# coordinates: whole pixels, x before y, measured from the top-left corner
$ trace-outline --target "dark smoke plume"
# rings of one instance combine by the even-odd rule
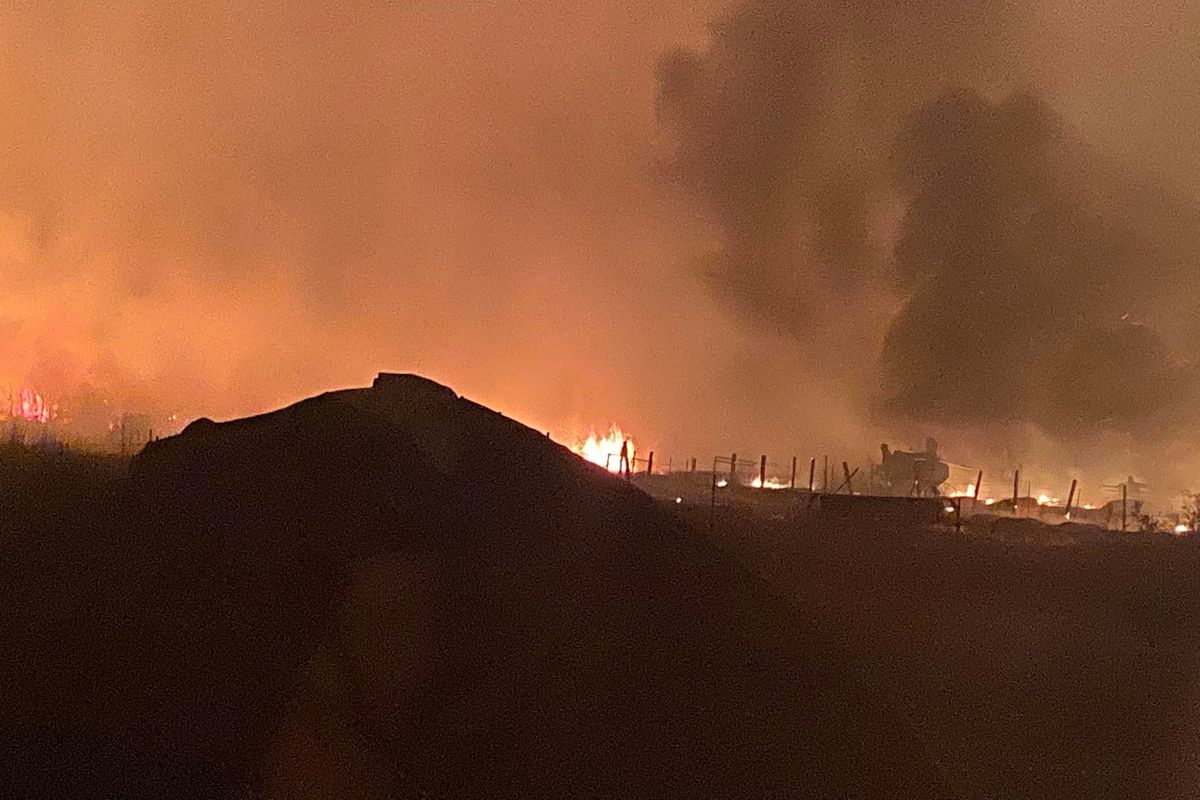
[[[1162,224],[1150,229],[1141,221],[1165,214],[1198,224],[1200,215],[1160,194],[1138,199],[1133,182],[1105,174],[1067,134],[1055,113],[1033,97],[1018,94],[996,105],[969,91],[939,97],[916,114],[898,142],[898,164],[910,203],[894,259],[897,278],[912,295],[889,332],[883,353],[888,406],[906,415],[955,422],[1030,421],[1047,431],[1069,436],[1109,429],[1148,434],[1178,421],[1194,388],[1187,364],[1176,356],[1148,322],[1155,316],[1155,289],[1184,282],[1189,257],[1197,254],[1191,241],[1168,238]]]
[[[707,271],[715,293],[738,311],[747,312],[767,324],[804,335],[822,307],[857,303],[863,285],[881,273],[887,257],[887,220],[891,204],[886,179],[889,141],[911,108],[950,83],[988,84],[1008,73],[1011,57],[1002,46],[1017,23],[986,2],[842,3],[769,1],[753,3],[714,26],[711,49],[704,54],[679,49],[662,57],[659,67],[659,113],[676,137],[672,176],[698,200],[718,228],[721,245]]]
[[[1176,427],[1193,403],[1196,382],[1179,346],[1190,327],[1177,319],[1198,296],[1193,284],[1200,217],[1193,202],[1172,196],[1162,183],[1092,152],[1040,96],[1028,45],[1034,25],[1014,12],[986,2],[838,3],[761,0],[715,24],[708,51],[670,51],[659,63],[659,115],[674,137],[672,176],[711,218],[721,244],[705,271],[715,295],[737,314],[805,341],[843,316],[870,327],[854,314],[863,308],[891,310],[878,353],[879,379],[872,405],[887,416],[934,424],[1031,423],[1059,438],[1102,432],[1162,433]],[[845,347],[834,358],[808,352],[809,367],[870,372],[861,363],[847,368]]]

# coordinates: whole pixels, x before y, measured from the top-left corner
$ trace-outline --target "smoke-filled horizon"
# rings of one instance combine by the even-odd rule
[[[846,4],[774,1],[565,4],[535,0],[493,4],[351,2],[321,9],[208,0],[190,4],[10,4],[0,14],[0,380],[64,397],[100,395],[125,408],[224,418],[261,411],[334,387],[366,384],[379,369],[419,371],[535,426],[569,434],[615,422],[649,443],[688,455],[740,447],[869,456],[883,436],[903,447],[935,431],[952,458],[1009,463],[1037,459],[1145,473],[1194,446],[1197,228],[1200,154],[1186,145],[1199,118],[1196,3],[1137,9],[1111,1],[1083,11],[1061,0],[1016,9],[976,0]]]
[[[675,136],[670,175],[717,230],[717,244],[699,269],[719,303],[763,332],[780,332],[796,342],[800,367],[848,374],[847,395],[861,400],[864,418],[893,430],[905,424],[945,430],[979,463],[1015,465],[1029,456],[1078,472],[1134,463],[1168,481],[1179,481],[1195,460],[1176,473],[1180,439],[1194,445],[1200,374],[1192,359],[1197,327],[1200,212],[1191,183],[1144,158],[1136,161],[1087,140],[1085,130],[1054,107],[1068,84],[1039,57],[1039,37],[1057,21],[1051,3],[1025,10],[985,2],[833,3],[757,0],[720,19],[706,49],[676,48],[658,62],[660,116]],[[1137,28],[1133,11],[1110,17],[1115,30]],[[1194,92],[1179,109],[1194,112]],[[1110,128],[1128,124],[1115,114]]]

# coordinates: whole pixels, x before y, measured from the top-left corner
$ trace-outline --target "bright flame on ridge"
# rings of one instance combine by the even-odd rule
[[[626,447],[626,453],[631,465],[634,457],[634,442],[618,426],[613,425],[606,436],[600,436],[593,431],[584,442],[570,445],[569,449],[591,463],[596,464],[615,473],[620,472],[622,448]]]
[[[51,417],[51,408],[42,395],[29,388],[22,388],[13,399],[11,406],[11,414],[14,418],[18,417],[30,422],[47,423]]]

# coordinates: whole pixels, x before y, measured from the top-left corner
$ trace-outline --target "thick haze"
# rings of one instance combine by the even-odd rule
[[[327,388],[366,383],[378,368],[419,371],[554,433],[613,422],[678,456],[736,448],[871,455],[882,435],[913,443],[935,429],[952,456],[1010,462],[1041,455],[1072,467],[1108,453],[1114,469],[1145,470],[1170,442],[1194,441],[1194,347],[1200,335],[1197,226],[1200,4],[1160,4],[1135,12],[1123,3],[864,2],[638,3],[347,3],[318,6],[200,1],[195,3],[5,4],[0,22],[0,379],[66,397],[90,387],[122,406],[223,417],[263,410]]]
[[[1179,461],[1165,449],[1195,439],[1198,370],[1192,360],[1200,301],[1200,210],[1194,200],[1193,164],[1152,137],[1136,158],[1126,136],[1144,135],[1149,94],[1178,90],[1176,116],[1195,118],[1196,94],[1175,76],[1154,76],[1128,109],[1097,96],[1110,118],[1085,113],[1074,121],[1056,108],[1081,109],[1069,65],[1049,49],[1072,39],[1081,67],[1096,65],[1090,47],[1106,47],[1118,63],[1128,63],[1127,41],[1146,41],[1141,25],[1160,32],[1153,59],[1174,48],[1176,71],[1196,56],[1195,19],[1167,7],[1158,19],[1093,8],[1112,28],[1060,29],[1062,10],[1048,3],[1023,9],[989,2],[801,3],[764,0],[744,6],[717,22],[708,48],[672,50],[659,62],[659,113],[676,137],[671,176],[716,228],[718,244],[700,269],[719,302],[758,329],[794,337],[800,369],[853,373],[865,381],[840,396],[862,400],[865,416],[894,431],[903,421],[950,433],[961,454],[992,465],[1046,460],[1071,471],[1152,470],[1170,483],[1185,479],[1161,465]],[[1126,101],[1131,73],[1107,88]],[[1180,22],[1194,39],[1171,41]],[[1083,124],[1104,126],[1092,143]]]

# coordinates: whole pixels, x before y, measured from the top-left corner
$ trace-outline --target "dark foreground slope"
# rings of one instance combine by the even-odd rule
[[[1200,791],[1200,538],[1136,534],[1101,534],[1016,519],[1017,537],[971,524],[962,529],[904,526],[869,516],[840,518],[802,513],[785,524],[742,507],[717,508],[709,539],[759,573],[827,629],[841,631],[876,683],[907,704],[914,725],[960,796],[987,798],[1194,800]],[[683,507],[701,526],[710,530],[710,510]]]
[[[222,424],[201,422],[139,455],[121,495],[107,504],[88,493],[66,512],[24,517],[5,539],[3,634],[0,779],[19,796],[221,797],[556,796],[942,797],[942,779],[903,715],[797,615],[639,491],[583,463],[537,433],[417,378],[392,378],[366,390],[328,394],[262,417]]]

